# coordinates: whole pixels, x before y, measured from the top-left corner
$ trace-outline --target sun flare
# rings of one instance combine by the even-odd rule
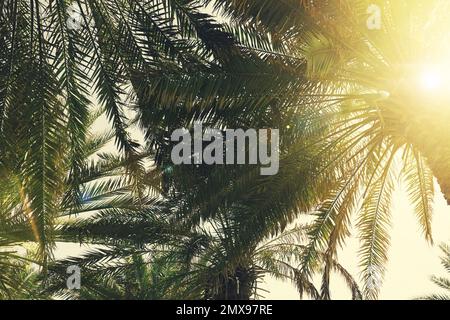
[[[443,84],[443,77],[441,73],[436,70],[428,69],[430,70],[425,70],[421,75],[420,79],[422,88],[423,88],[428,91],[432,91],[437,90],[441,88]]]

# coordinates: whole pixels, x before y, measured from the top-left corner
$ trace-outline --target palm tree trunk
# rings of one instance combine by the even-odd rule
[[[256,279],[253,269],[241,268],[237,268],[232,276],[224,277],[222,276],[219,280],[219,287],[215,290],[213,290],[217,293],[213,295],[212,299],[217,300],[250,300]]]

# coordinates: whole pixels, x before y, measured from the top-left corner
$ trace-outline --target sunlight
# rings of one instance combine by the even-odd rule
[[[443,59],[436,59],[436,62],[432,64],[421,64],[417,63],[414,73],[415,90],[417,90],[415,96],[418,98],[425,99],[430,106],[442,107],[443,104],[447,105],[450,101],[450,66],[448,62]]]
[[[427,17],[426,22],[422,24],[421,30],[416,31],[421,34],[421,41],[417,42],[417,46],[413,50],[418,54],[415,57],[415,68],[413,72],[415,73],[417,89],[423,93],[427,98],[435,100],[444,100],[448,102],[450,98],[450,33],[450,20],[447,19],[445,14],[450,8],[450,3],[446,0],[436,0],[433,10],[423,14]]]
[[[437,90],[441,88],[443,83],[443,77],[441,73],[436,70],[430,69],[424,71],[421,75],[421,79],[420,79],[422,87],[428,91],[432,91]]]

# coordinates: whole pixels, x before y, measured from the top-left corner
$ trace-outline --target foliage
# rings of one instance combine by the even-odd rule
[[[412,85],[406,80],[416,73],[417,60],[436,58],[420,37],[425,38],[440,26],[440,21],[429,19],[446,2],[409,0],[383,2],[383,29],[371,32],[366,27],[368,0],[137,0],[7,0],[0,2],[0,177],[4,182],[0,187],[0,265],[0,296],[11,297],[29,294],[10,290],[28,282],[29,260],[39,267],[48,292],[68,298],[96,299],[229,298],[247,299],[258,296],[257,284],[266,273],[293,282],[300,292],[317,299],[330,299],[329,284],[333,270],[345,278],[354,298],[377,298],[384,272],[388,256],[392,194],[399,176],[406,186],[426,239],[432,243],[433,176],[437,177],[445,197],[449,198],[449,150],[438,138],[447,131],[449,114],[438,108],[448,102],[440,97],[411,97]],[[196,120],[215,128],[279,128],[281,132],[280,172],[277,176],[261,177],[257,166],[171,166],[172,130],[184,127],[191,130]],[[363,284],[362,294],[350,274],[336,261],[337,253],[349,238],[354,220],[361,240],[360,261]],[[86,287],[77,294],[66,292],[62,279],[68,262],[84,267]],[[53,255],[57,242],[79,242],[91,246],[87,255],[54,262]],[[89,131],[98,115],[93,109],[97,103],[114,130],[98,137]],[[289,226],[303,214],[314,218],[313,222],[290,231]],[[131,124],[144,134],[145,146],[134,140]],[[111,138],[119,151],[112,154],[101,150]],[[31,245],[30,255],[16,254],[16,246]],[[205,11],[205,4],[215,8],[221,21]],[[314,287],[313,277],[322,274],[321,289]]]

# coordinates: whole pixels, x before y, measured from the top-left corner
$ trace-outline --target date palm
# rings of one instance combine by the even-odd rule
[[[44,262],[48,260],[54,246],[54,224],[58,214],[55,199],[59,197],[64,174],[60,158],[67,158],[71,164],[70,175],[74,187],[72,197],[75,201],[81,194],[77,188],[82,163],[83,142],[86,135],[91,94],[95,93],[97,100],[107,111],[108,117],[114,126],[116,143],[127,158],[132,159],[137,155],[137,145],[130,138],[125,128],[124,97],[125,87],[131,80],[131,74],[145,66],[147,71],[160,72],[162,66],[176,64],[175,57],[195,61],[196,40],[201,41],[194,33],[208,22],[207,17],[199,16],[189,3],[171,1],[170,7],[165,1],[77,1],[55,0],[11,1],[7,0],[0,3],[0,112],[1,154],[6,162],[18,163],[17,169],[21,186],[22,201],[34,226],[35,239],[40,243],[40,256]],[[138,176],[139,166],[130,169],[134,177]],[[181,32],[176,26],[181,20],[184,27]],[[170,17],[177,17],[173,22]]]
[[[305,247],[301,244],[305,237],[303,226],[291,229],[274,238],[263,239],[260,244],[252,248],[241,244],[233,222],[222,215],[193,231],[188,228],[181,228],[165,215],[158,212],[155,205],[148,213],[127,211],[99,214],[83,221],[72,222],[64,227],[61,236],[67,241],[79,240],[87,244],[98,245],[98,249],[88,251],[84,255],[57,261],[50,269],[46,292],[59,297],[71,299],[131,299],[136,300],[159,299],[199,299],[244,300],[261,298],[265,294],[259,287],[264,276],[270,275],[278,279],[291,282],[298,288],[300,296],[307,295],[313,299],[322,299],[319,291],[310,279],[300,279],[301,274],[299,268]],[[78,265],[81,269],[83,284],[81,290],[68,290],[66,286],[66,270],[69,265]],[[354,299],[361,299],[362,295],[355,280],[338,262],[332,260],[332,270],[344,278]],[[328,256],[321,254],[314,273],[323,273],[323,260]],[[148,232],[152,230],[159,230],[159,232]]]
[[[313,179],[308,169],[315,169],[315,164],[301,148],[284,160],[287,164],[276,177],[260,177],[258,166],[222,167],[196,166],[171,166],[166,159],[159,157],[162,181],[159,201],[150,200],[138,206],[116,206],[112,203],[110,208],[91,208],[92,215],[80,217],[63,225],[58,233],[57,240],[89,245],[92,250],[85,255],[58,261],[50,267],[48,292],[64,298],[127,299],[173,298],[178,299],[243,299],[256,298],[261,294],[257,289],[262,276],[270,275],[295,284],[301,294],[305,293],[316,299],[322,299],[321,290],[329,291],[329,282],[323,284],[321,289],[315,288],[311,278],[302,276],[299,268],[306,248],[304,226],[284,232],[287,225],[296,218],[295,210],[306,210],[319,194],[305,182]],[[71,265],[80,265],[83,276],[83,289],[79,292],[66,289],[66,268]],[[334,259],[329,262],[330,269],[344,276],[351,289],[353,299],[362,298],[355,280]],[[327,255],[320,253],[312,270],[314,274],[323,272]],[[151,274],[155,278],[143,280],[138,277],[135,271],[143,269],[146,277]],[[283,144],[287,150],[299,146],[287,138]],[[155,291],[148,287],[157,282]],[[145,261],[136,261],[136,255],[140,257]]]
[[[57,227],[62,216],[92,212],[106,207],[114,211],[117,205],[113,198],[102,204],[104,194],[117,196],[115,188],[121,189],[127,178],[123,176],[120,183],[91,183],[104,175],[100,171],[114,163],[122,163],[119,156],[108,155],[97,163],[85,166],[85,142],[88,130],[91,100],[95,100],[105,109],[114,129],[114,137],[135,190],[139,195],[144,172],[137,145],[130,137],[126,127],[126,103],[133,105],[149,143],[150,151],[156,148],[158,155],[156,160],[164,171],[166,163],[160,162],[167,154],[167,135],[171,129],[189,125],[196,118],[221,126],[249,126],[253,124],[266,125],[282,118],[281,105],[273,95],[282,95],[294,80],[297,88],[305,89],[298,79],[303,73],[304,64],[278,55],[263,55],[260,50],[273,49],[269,38],[242,28],[220,25],[209,15],[202,12],[201,1],[177,0],[130,1],[118,0],[49,0],[17,1],[7,0],[0,3],[0,147],[2,174],[8,181],[16,184],[4,196],[14,195],[14,207],[20,207],[21,216],[31,227],[32,237],[39,245],[37,252],[38,262],[46,269],[60,234]],[[282,189],[275,195],[280,205],[267,220],[254,204],[251,211],[262,223],[260,228],[266,232],[279,232],[294,216],[288,206],[281,203]],[[303,189],[292,194],[291,203],[295,203]],[[207,217],[216,204],[212,200],[210,210],[199,214]],[[269,210],[271,205],[268,200],[263,206]],[[143,200],[141,208],[151,205]],[[292,185],[301,185],[298,179]],[[230,196],[236,196],[237,188]]]
[[[73,199],[73,183],[70,173],[71,162],[60,158],[59,166],[66,173],[54,204],[57,210],[53,227],[55,237],[59,232],[60,225],[75,216],[82,217],[101,210],[112,210],[120,208],[143,208],[149,197],[153,197],[158,183],[149,177],[141,182],[141,193],[135,196],[134,185],[128,177],[126,169],[130,162],[116,153],[109,153],[104,151],[108,144],[115,138],[113,131],[92,132],[93,125],[104,113],[100,110],[91,112],[86,122],[90,129],[86,133],[82,157],[83,161],[78,169],[79,173],[76,187],[80,194],[80,199]],[[39,278],[39,269],[46,268],[45,261],[41,260],[40,244],[36,239],[36,226],[29,214],[29,208],[23,202],[21,191],[20,177],[17,171],[17,164],[8,163],[4,161],[1,168],[6,182],[1,187],[0,198],[3,204],[0,213],[0,263],[2,267],[0,273],[0,297],[11,299],[36,299],[49,297],[42,294],[42,284]],[[139,153],[133,161],[143,161],[149,157],[148,153]]]
[[[281,232],[303,212],[312,212],[318,217],[309,230],[309,243],[305,245],[296,277],[300,287],[306,288],[320,261],[324,271],[321,292],[314,295],[326,299],[330,297],[328,284],[337,249],[348,237],[353,210],[362,202],[358,223],[362,241],[361,261],[367,298],[377,297],[378,288],[368,285],[382,277],[387,256],[390,197],[398,160],[426,237],[431,240],[431,204],[434,173],[447,197],[448,150],[435,137],[446,132],[447,114],[435,108],[422,118],[420,110],[428,99],[410,99],[407,87],[393,86],[392,82],[405,74],[394,67],[409,60],[411,39],[408,24],[414,18],[416,29],[425,30],[423,7],[416,1],[400,1],[383,6],[387,28],[377,33],[368,33],[359,18],[366,15],[367,1],[217,0],[214,5],[232,22],[223,26],[201,10],[201,4],[213,1],[177,0],[131,1],[119,0],[49,0],[17,1],[7,0],[0,3],[0,164],[19,178],[16,195],[32,228],[33,238],[40,244],[38,255],[43,266],[47,265],[56,240],[73,241],[74,237],[99,238],[99,243],[135,242],[159,244],[175,239],[153,226],[166,226],[158,219],[159,205],[147,198],[136,203],[145,176],[137,145],[130,137],[126,127],[126,105],[132,105],[145,135],[149,151],[156,151],[156,164],[163,173],[162,195],[176,210],[176,215],[164,205],[163,210],[192,242],[206,223],[220,224],[220,216],[234,225],[231,241],[237,245],[219,261],[234,276],[240,267],[232,258],[243,255],[250,260],[262,241]],[[282,129],[281,173],[274,177],[258,177],[256,168],[174,168],[169,164],[170,132],[181,127],[190,128],[196,119],[217,127],[270,127]],[[97,177],[98,168],[111,162],[125,164],[135,192],[126,200],[133,205],[117,208],[114,200],[107,196],[107,208],[92,221],[61,233],[56,226],[61,213],[60,199],[66,199],[70,213],[102,210],[103,193],[116,195],[115,186],[106,182],[83,191],[82,186]],[[111,155],[86,171],[84,152],[91,93],[107,111],[123,161]],[[126,226],[119,214],[145,224],[145,235]],[[99,196],[100,202],[83,200],[87,193],[88,198]],[[76,12],[76,28],[71,21],[70,12]],[[203,240],[211,232],[207,228],[200,233]],[[245,22],[246,28],[236,27],[234,21]],[[69,179],[63,179],[68,167],[63,159],[69,162]],[[227,246],[215,245],[218,254]],[[112,256],[122,256],[119,247]],[[204,282],[197,282],[198,288],[205,289]],[[212,292],[222,292],[223,286],[218,286]],[[67,182],[70,192],[62,193]],[[213,244],[221,241],[213,236]],[[441,98],[435,104],[445,104]]]
[[[432,242],[431,225],[434,175],[437,179],[445,197],[449,200],[449,147],[443,141],[448,139],[448,122],[450,118],[449,96],[442,92],[427,91],[439,81],[433,76],[425,76],[436,61],[442,63],[434,68],[445,68],[445,61],[449,53],[447,45],[448,37],[442,30],[445,26],[445,15],[440,13],[448,12],[448,3],[444,1],[375,1],[381,15],[381,30],[369,30],[367,24],[367,10],[374,1],[345,1],[335,0],[292,1],[214,0],[215,8],[233,22],[246,23],[265,33],[269,33],[279,53],[307,63],[306,72],[309,80],[315,84],[309,92],[294,91],[287,97],[298,95],[298,111],[292,119],[305,118],[310,120],[310,130],[319,130],[324,133],[313,146],[318,148],[317,156],[322,158],[322,165],[318,171],[317,180],[339,172],[341,185],[331,187],[329,197],[317,211],[317,219],[310,231],[310,242],[303,261],[302,272],[306,277],[320,250],[334,256],[349,234],[353,213],[358,212],[357,221],[361,242],[361,266],[363,273],[365,297],[376,298],[384,272],[389,243],[390,199],[395,186],[395,177],[399,174],[405,184],[426,238]]]
[[[79,188],[82,163],[83,145],[87,130],[87,121],[92,100],[103,106],[114,129],[116,144],[126,158],[131,159],[128,171],[138,189],[142,163],[132,160],[137,157],[137,145],[125,128],[127,121],[127,107],[132,106],[137,112],[139,122],[146,134],[150,148],[156,148],[160,154],[164,152],[166,134],[195,118],[223,125],[230,123],[248,125],[256,118],[266,119],[279,112],[272,93],[281,94],[299,74],[301,65],[279,56],[264,56],[252,47],[271,49],[271,40],[248,29],[221,25],[202,9],[202,0],[73,0],[4,0],[0,5],[0,152],[6,163],[16,163],[21,187],[22,202],[34,227],[34,236],[40,244],[39,254],[44,266],[51,257],[55,235],[55,220],[58,216],[57,199],[61,196],[60,192],[66,167],[61,164],[62,157],[70,162],[71,199],[76,202],[82,197]]]

